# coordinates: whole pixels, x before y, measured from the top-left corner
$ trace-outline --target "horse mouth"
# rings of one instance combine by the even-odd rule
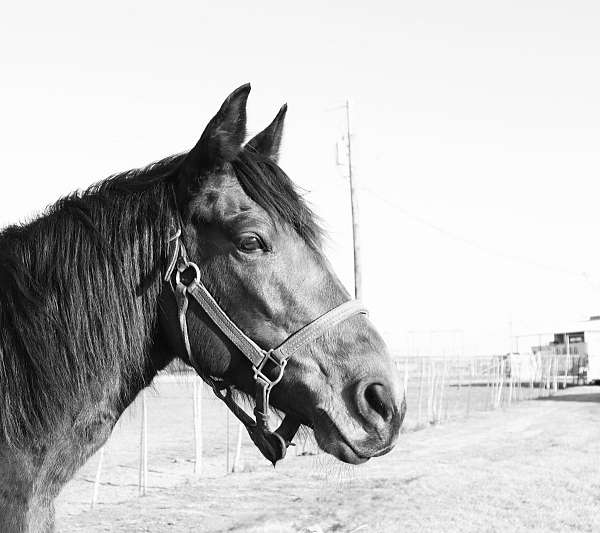
[[[333,420],[332,416],[323,409],[319,409],[315,418],[313,425],[315,437],[320,448],[340,460],[347,463],[356,465],[366,463],[370,458],[383,455],[389,452],[395,446],[394,442],[382,448],[377,447],[376,449],[371,445],[367,444],[364,450],[359,449],[337,424]]]

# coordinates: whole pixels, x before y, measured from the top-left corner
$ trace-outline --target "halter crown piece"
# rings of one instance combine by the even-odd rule
[[[211,386],[215,393],[245,426],[252,440],[261,452],[273,465],[285,456],[286,451],[301,423],[290,415],[286,415],[278,428],[274,431],[269,430],[268,419],[269,396],[273,387],[282,379],[287,362],[300,348],[320,337],[323,333],[337,324],[357,314],[368,314],[360,300],[351,300],[332,309],[292,334],[277,347],[267,350],[262,349],[237,326],[217,303],[201,280],[200,270],[196,264],[189,260],[181,236],[181,225],[175,235],[168,240],[175,244],[164,279],[171,286],[178,308],[178,319],[188,359],[202,379]],[[255,397],[254,420],[234,401],[232,394],[232,386],[210,376],[203,372],[191,349],[188,333],[186,316],[190,297],[198,303],[213,322],[252,364],[256,386]]]

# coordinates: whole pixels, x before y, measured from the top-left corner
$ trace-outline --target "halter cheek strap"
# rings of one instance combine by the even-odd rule
[[[188,358],[202,379],[210,385],[215,393],[246,427],[253,441],[266,458],[274,464],[283,457],[301,423],[287,414],[280,426],[275,432],[270,431],[268,424],[268,408],[271,389],[282,379],[288,359],[304,346],[318,338],[326,331],[343,321],[357,314],[368,314],[361,301],[355,300],[346,302],[322,315],[288,337],[285,341],[275,348],[267,350],[262,349],[233,322],[215,300],[201,280],[200,272],[198,266],[189,260],[179,232],[171,240],[175,242],[175,248],[164,279],[171,284],[178,307],[178,318]],[[231,386],[213,378],[203,372],[191,349],[187,326],[187,314],[189,297],[193,298],[201,307],[212,321],[252,364],[256,386],[254,420],[233,400]],[[267,373],[276,377],[270,379]],[[267,364],[272,368],[267,372]]]

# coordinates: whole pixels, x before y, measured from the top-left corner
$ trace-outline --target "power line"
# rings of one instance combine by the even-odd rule
[[[500,257],[515,262],[526,264],[529,266],[560,274],[578,278],[597,290],[600,290],[600,286],[592,280],[588,273],[575,271],[561,267],[547,264],[525,257],[506,252],[484,245],[477,241],[454,233],[422,217],[411,212],[404,207],[375,191],[367,187],[361,186],[361,189],[383,202],[387,204],[396,211],[409,218],[439,233],[448,238],[474,248],[489,255]]]
[[[595,282],[587,272],[580,272],[540,262],[533,259],[499,250],[485,245],[473,239],[467,238],[450,231],[408,210],[404,207],[375,191],[362,185],[356,186],[353,182],[353,175],[351,159],[349,112],[349,104],[347,100],[344,105],[335,106],[326,110],[330,112],[342,109],[346,110],[348,172],[350,184],[352,204],[353,235],[355,278],[355,291],[358,295],[360,288],[360,267],[357,274],[358,255],[357,232],[357,223],[355,207],[356,188],[366,192],[388,205],[401,214],[433,230],[450,239],[471,247],[489,255],[503,258],[510,261],[520,263],[549,272],[579,279],[595,290],[600,291],[600,283]]]

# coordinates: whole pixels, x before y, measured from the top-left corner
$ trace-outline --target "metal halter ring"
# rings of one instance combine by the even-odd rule
[[[199,268],[194,262],[185,262],[182,266],[178,266],[175,275],[175,283],[177,286],[182,284],[188,287],[192,283],[200,280],[201,276]],[[181,274],[191,267],[195,271],[195,277],[188,283],[183,283],[181,280]]]

